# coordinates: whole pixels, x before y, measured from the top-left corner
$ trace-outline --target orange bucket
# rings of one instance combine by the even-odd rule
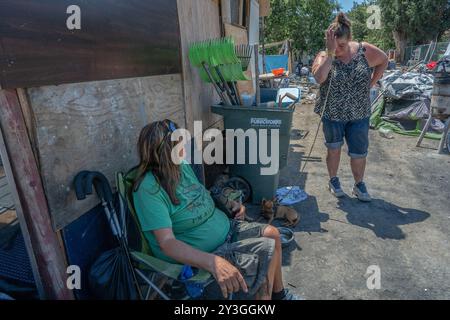
[[[284,68],[279,68],[275,69],[272,69],[272,74],[273,72],[274,76],[282,76],[284,73]]]

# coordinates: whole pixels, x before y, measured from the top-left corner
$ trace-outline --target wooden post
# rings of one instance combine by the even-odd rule
[[[266,72],[265,55],[265,16],[261,17],[261,31],[262,37],[261,41],[262,45],[262,63],[263,69],[262,71],[264,75]]]
[[[255,65],[255,75],[256,85],[255,89],[256,99],[256,106],[259,106],[261,102],[260,96],[259,77],[259,45],[257,44],[254,45]]]
[[[0,90],[0,126],[7,156],[9,160],[9,180],[14,182],[15,186],[13,192],[17,205],[17,214],[23,225],[21,229],[25,231],[24,239],[29,239],[28,245],[34,258],[37,277],[36,282],[43,287],[44,299],[61,299],[68,300],[74,299],[73,293],[66,287],[66,268],[63,251],[58,241],[57,235],[52,229],[48,207],[42,183],[30,141],[16,90]]]
[[[221,4],[222,22],[223,24],[226,23],[230,24],[231,22],[231,11],[230,0],[221,0]]]
[[[291,44],[290,40],[287,40],[288,59],[288,70],[291,75],[293,72],[293,60]]]
[[[24,119],[33,151],[38,168],[40,170],[39,158],[38,153],[36,133],[36,128],[34,115],[30,105],[28,96],[26,90],[22,88],[17,88],[16,90]]]

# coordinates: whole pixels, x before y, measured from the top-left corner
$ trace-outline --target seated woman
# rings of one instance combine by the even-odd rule
[[[193,266],[210,272],[216,279],[225,298],[232,292],[239,292],[245,297],[255,297],[259,299],[273,299],[294,300],[299,299],[283,287],[281,267],[281,245],[278,230],[272,226],[242,221],[245,215],[245,207],[237,203],[233,204],[234,219],[229,219],[225,213],[216,208],[214,202],[209,193],[196,177],[188,163],[183,160],[179,166],[172,160],[171,153],[178,142],[171,142],[171,134],[178,127],[172,121],[165,120],[151,123],[142,129],[138,142],[138,150],[140,158],[137,177],[134,183],[133,196],[134,205],[143,231],[155,256],[169,262]],[[178,156],[183,158],[183,149]]]

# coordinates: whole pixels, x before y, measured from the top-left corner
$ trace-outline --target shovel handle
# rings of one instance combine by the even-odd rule
[[[226,95],[223,94],[223,92],[216,83],[213,78],[212,75],[205,62],[202,62],[202,65],[209,78],[215,89],[224,103],[227,105],[232,105],[231,101],[229,99]]]

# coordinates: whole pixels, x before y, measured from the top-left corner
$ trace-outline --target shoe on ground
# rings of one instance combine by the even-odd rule
[[[343,191],[338,177],[333,177],[329,182],[329,189],[330,191],[335,197],[340,198],[346,195],[345,194]]]
[[[283,294],[282,298],[278,299],[273,299],[276,300],[305,300],[304,298],[298,295],[294,294],[289,291],[289,289],[283,289]]]
[[[371,197],[368,192],[366,186],[364,182],[360,182],[353,187],[353,195],[359,200],[363,202],[369,202],[372,200]]]

